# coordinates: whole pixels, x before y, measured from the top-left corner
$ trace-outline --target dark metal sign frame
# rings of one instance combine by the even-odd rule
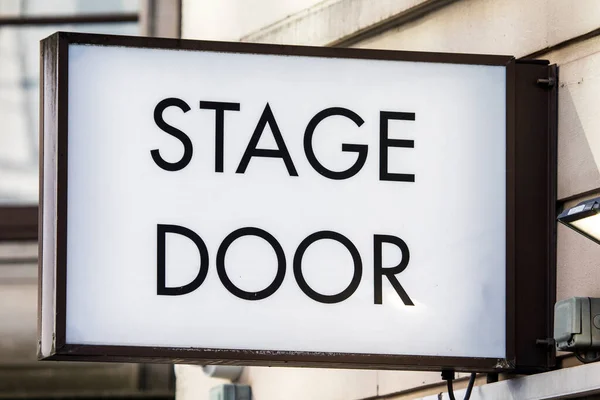
[[[50,355],[39,357],[48,360],[188,363],[390,369],[439,370],[490,372],[506,371],[531,372],[549,369],[554,365],[554,349],[535,342],[552,337],[552,312],[555,294],[556,166],[556,85],[544,85],[539,79],[557,80],[557,69],[544,61],[520,61],[507,56],[413,52],[216,42],[68,33],[59,32],[41,42],[40,171],[40,292],[39,327],[42,340],[41,312],[43,293],[42,280],[44,269],[52,269],[54,309],[54,329]],[[66,342],[67,227],[68,113],[68,49],[70,44],[243,53],[358,59],[387,60],[505,66],[506,70],[506,298],[506,358],[440,357],[428,356],[216,349],[86,345]],[[51,239],[51,265],[43,265],[43,231],[56,232]],[[51,204],[44,204],[45,179],[56,188]],[[54,161],[55,170],[50,180],[44,177],[44,160],[48,156]],[[56,146],[54,154],[44,154],[44,140],[52,139]],[[42,223],[44,214],[53,216],[46,219],[47,227]],[[479,213],[474,210],[473,217],[478,219]]]

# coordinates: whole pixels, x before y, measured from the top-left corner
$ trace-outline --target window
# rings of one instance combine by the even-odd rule
[[[139,33],[140,0],[1,0],[0,5],[0,240],[37,240],[38,167],[39,63],[39,41],[59,30],[80,32],[135,35]]]

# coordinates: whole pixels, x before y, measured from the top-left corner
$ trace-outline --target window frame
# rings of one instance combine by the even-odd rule
[[[0,241],[33,240],[38,240],[38,206],[28,206],[8,205],[6,206],[0,206]]]

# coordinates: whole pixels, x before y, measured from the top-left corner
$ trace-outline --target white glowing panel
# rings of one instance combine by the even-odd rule
[[[504,358],[506,354],[506,230],[506,68],[498,66],[328,58],[70,45],[68,77],[68,211],[66,343],[76,344],[144,346]],[[221,124],[214,102],[226,103]],[[307,127],[315,133],[305,143]],[[159,277],[164,262],[165,282]]]
[[[600,241],[600,214],[596,214],[591,216],[577,220],[571,222],[571,224],[581,231],[584,232]]]

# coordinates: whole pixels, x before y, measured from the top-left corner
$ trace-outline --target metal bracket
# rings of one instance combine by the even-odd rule
[[[546,339],[537,339],[536,341],[536,345],[539,346],[544,346],[548,348],[554,348],[555,344],[555,339],[553,338],[548,338]]]
[[[551,88],[555,86],[556,82],[555,78],[553,77],[550,77],[546,78],[541,78],[537,79],[536,83],[541,86],[546,86],[547,88]]]

